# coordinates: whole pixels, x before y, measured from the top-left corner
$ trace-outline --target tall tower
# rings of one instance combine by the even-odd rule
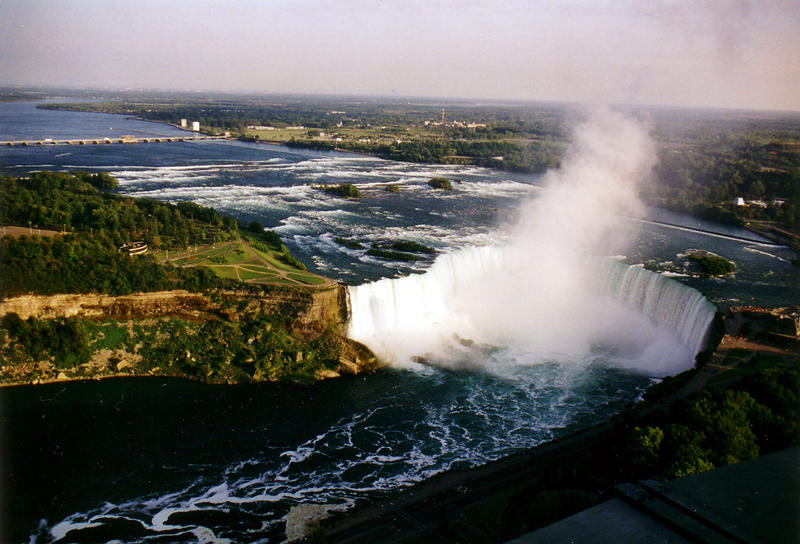
[[[445,107],[442,108],[441,125],[444,126],[445,124]]]

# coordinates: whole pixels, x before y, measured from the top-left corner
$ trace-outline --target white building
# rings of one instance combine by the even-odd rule
[[[744,206],[746,205],[744,199],[741,197],[736,197],[734,200],[734,204],[737,206]]]
[[[183,118],[180,120],[180,124],[181,128],[187,128],[188,126],[188,124],[187,119]]]
[[[192,131],[200,131],[200,122],[198,121],[193,121],[192,124]]]

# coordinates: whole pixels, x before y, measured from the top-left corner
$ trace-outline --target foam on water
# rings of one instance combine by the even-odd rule
[[[373,399],[369,405],[335,422],[308,439],[291,446],[268,450],[263,455],[234,462],[216,474],[212,471],[179,490],[160,495],[147,495],[115,504],[107,503],[95,510],[76,513],[50,526],[48,541],[76,541],[83,530],[106,525],[113,527],[123,519],[139,527],[120,536],[126,542],[145,542],[157,536],[176,542],[194,542],[200,533],[215,541],[256,542],[281,542],[287,512],[295,504],[320,503],[346,509],[365,496],[379,497],[392,490],[413,484],[448,469],[475,466],[555,437],[578,418],[587,418],[582,424],[599,420],[645,386],[646,382],[599,365],[577,372],[568,365],[550,364],[531,366],[501,363],[513,359],[524,360],[529,353],[492,353],[502,370],[495,375],[479,373],[454,374],[426,367],[423,372],[405,373],[409,387],[388,398]],[[608,387],[595,387],[600,382],[626,382],[627,395],[608,396]]]

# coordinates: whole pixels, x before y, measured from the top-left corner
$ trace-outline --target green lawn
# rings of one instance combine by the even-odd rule
[[[299,273],[290,273],[286,275],[292,279],[310,285],[318,285],[323,284],[327,281],[325,279],[315,275]]]
[[[281,261],[271,253],[266,253],[254,247],[253,248],[254,251],[268,262],[274,267],[284,271],[291,272],[297,271],[298,269]]]
[[[245,269],[270,275],[277,275],[278,273],[274,270],[265,266],[258,264],[252,264],[253,261],[245,263],[240,267]]]
[[[217,275],[222,278],[231,279],[239,279],[235,267],[223,265],[209,265],[208,267]]]
[[[247,269],[249,268],[239,267],[239,275],[242,281],[257,279],[272,279],[278,276],[276,272],[272,271],[258,271]]]
[[[251,246],[254,252],[265,261],[268,265],[252,255],[245,247],[241,239],[231,243],[226,241],[222,244],[202,246],[191,252],[172,253],[173,257],[180,254],[180,258],[169,261],[176,266],[206,266],[220,277],[234,280],[278,283],[295,286],[297,282],[307,285],[320,285],[326,283],[326,279],[301,270],[282,261],[280,253],[271,250],[265,251]],[[156,255],[162,260],[166,259],[166,252],[161,252]],[[288,279],[280,276],[278,271],[287,272]]]

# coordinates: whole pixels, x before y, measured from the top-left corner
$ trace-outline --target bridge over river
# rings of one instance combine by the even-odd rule
[[[111,138],[107,137],[71,139],[18,140],[8,141],[0,141],[0,146],[24,146],[67,145],[87,145],[120,144],[154,143],[173,142],[218,140],[230,139],[224,136],[200,136],[196,135],[192,136],[133,136],[125,135]]]

